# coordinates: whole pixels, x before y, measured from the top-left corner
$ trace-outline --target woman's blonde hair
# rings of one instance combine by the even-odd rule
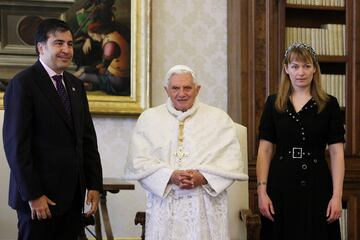
[[[278,112],[284,112],[286,109],[288,100],[293,90],[289,76],[284,69],[294,60],[302,61],[313,64],[316,70],[314,74],[311,82],[310,91],[312,97],[318,105],[318,113],[323,110],[329,98],[328,94],[323,90],[321,82],[321,73],[315,50],[309,45],[302,43],[294,43],[288,47],[285,53],[284,59],[282,65],[282,69],[280,83],[275,103],[275,107]]]

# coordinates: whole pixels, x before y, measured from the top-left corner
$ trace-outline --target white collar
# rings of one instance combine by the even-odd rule
[[[193,105],[190,109],[189,109],[184,112],[176,110],[174,107],[172,102],[170,98],[168,98],[166,104],[166,106],[169,112],[176,117],[179,121],[183,121],[184,120],[188,117],[192,115],[192,114],[196,112],[199,106],[199,102],[196,98]]]

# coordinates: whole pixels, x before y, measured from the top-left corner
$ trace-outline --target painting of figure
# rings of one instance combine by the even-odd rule
[[[87,91],[94,91],[104,94],[120,96],[128,96],[130,93],[131,80],[130,79],[130,59],[131,55],[130,42],[130,18],[117,18],[117,14],[124,13],[127,7],[130,13],[130,0],[125,1],[105,0],[87,0],[76,10],[75,21],[70,21],[75,34],[75,44],[74,42],[75,52],[74,63],[76,67],[75,75],[82,80]]]

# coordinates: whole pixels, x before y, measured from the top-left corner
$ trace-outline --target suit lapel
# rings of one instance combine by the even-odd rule
[[[35,62],[35,66],[39,74],[35,82],[37,83],[39,87],[42,91],[44,95],[48,98],[49,102],[53,105],[56,111],[60,116],[61,118],[72,131],[73,127],[71,122],[69,122],[69,121],[62,102],[48,74],[39,61]]]

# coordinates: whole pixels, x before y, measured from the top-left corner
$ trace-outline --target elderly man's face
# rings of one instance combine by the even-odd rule
[[[169,84],[165,89],[173,104],[175,109],[183,112],[187,110],[193,106],[195,99],[199,93],[200,87],[199,85],[195,85],[193,81],[192,77],[190,73],[187,73],[183,74],[173,74],[170,79]]]

